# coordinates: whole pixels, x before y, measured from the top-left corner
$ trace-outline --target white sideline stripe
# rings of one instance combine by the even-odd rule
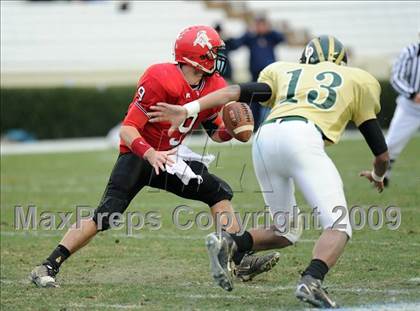
[[[91,307],[97,308],[118,309],[138,309],[147,307],[145,305],[135,304],[116,304],[96,303],[89,304],[75,303],[71,303],[69,304],[62,304],[61,306],[65,308],[69,307],[90,309]]]
[[[210,298],[225,299],[242,299],[242,296],[240,295],[236,296],[227,294],[228,295],[222,294],[175,294],[175,297],[179,298],[196,299],[206,299]]]
[[[412,283],[416,283],[416,284],[420,285],[420,277],[416,277],[408,279],[408,282]]]
[[[181,240],[203,240],[206,234],[203,230],[203,235],[184,235],[168,234],[164,234],[154,233],[149,231],[147,232],[140,233],[129,235],[122,233],[114,233],[107,235],[109,236],[117,238],[149,239]],[[1,231],[0,234],[2,236],[26,236],[28,235],[36,237],[61,237],[64,232],[45,231],[39,230],[41,231]],[[381,246],[388,246],[392,244],[391,242],[383,242],[372,240],[363,240],[357,241],[351,240],[350,243],[359,244],[373,244]],[[300,239],[297,244],[302,243],[313,243],[317,241],[316,239]],[[412,242],[408,242],[404,245],[419,247],[420,243]],[[122,228],[121,231],[125,231]]]
[[[401,302],[399,303],[379,304],[365,305],[353,307],[347,307],[338,309],[338,310],[345,311],[399,311],[418,311],[420,308],[420,303],[412,302]]]
[[[419,310],[420,306],[420,302],[396,302],[390,303],[365,305],[339,308],[338,310],[345,311],[412,311]],[[356,288],[337,288],[334,286],[330,286],[335,292],[356,293],[378,293],[388,295],[393,295],[417,293],[417,289],[378,289]],[[95,303],[90,304],[73,303],[61,306],[66,306],[89,309],[93,307],[97,308],[120,309],[138,309],[147,306],[135,304],[117,304]],[[221,294],[175,294],[175,297],[186,299],[208,299],[241,300],[243,295]],[[255,290],[268,290],[271,292],[276,292],[284,290],[290,291],[295,289],[295,285],[269,287],[271,286],[251,285],[247,284],[242,287],[249,287]],[[15,284],[29,284],[29,280],[19,280],[1,279],[0,283],[12,285]],[[65,285],[81,285],[87,283],[77,282],[70,282]]]
[[[343,288],[339,285],[333,284],[328,284],[328,288],[332,291],[336,292],[353,293],[359,293],[363,294],[376,293],[391,295],[396,295],[416,293],[418,291],[416,288],[404,289],[394,289],[390,288],[384,289],[376,289],[353,287],[347,288]],[[282,286],[258,285],[246,284],[241,285],[241,287],[252,288],[250,289],[261,291],[270,292],[287,291],[296,289],[296,284],[293,284]],[[206,295],[198,294],[176,294],[177,297],[204,299],[209,297],[214,298],[226,298],[239,299],[242,297],[240,295],[236,296],[231,294],[204,294]],[[24,284],[26,285],[31,283],[29,279],[14,280],[12,279],[0,279],[0,283],[12,285],[15,284]],[[81,285],[86,284],[86,282],[65,282],[65,285]],[[98,284],[107,284],[107,282],[101,282]],[[207,287],[213,285],[206,285],[200,287]]]
[[[2,142],[0,146],[0,155],[6,155],[31,154],[60,153],[64,153],[90,151],[99,151],[117,147],[112,139],[105,137],[96,137],[94,138],[80,138],[70,139],[48,140],[43,140],[25,143],[6,143]],[[189,136],[185,141],[186,145],[197,147],[203,146],[203,142],[205,142],[209,145],[221,145],[206,138],[208,137],[204,134],[200,135]],[[343,135],[342,140],[359,140],[364,139],[357,130],[347,130]],[[250,145],[253,139],[251,139],[245,143],[233,140],[225,144],[242,145],[246,144]]]
[[[384,289],[379,289],[361,288],[357,287],[349,288],[343,288],[339,285],[332,284],[328,284],[328,288],[335,292],[356,293],[378,293],[391,295],[408,294],[417,292],[417,289],[413,288],[414,289],[390,289],[392,288]],[[244,287],[250,287],[257,290],[261,290],[265,291],[274,292],[285,290],[294,290],[296,287],[296,285],[277,286],[261,285],[254,285],[248,284]]]
[[[101,137],[102,138],[82,138],[72,139],[50,140],[46,140],[24,143],[1,143],[0,152],[1,155],[35,154],[56,153],[80,152],[83,151],[99,151],[113,148],[109,140]]]

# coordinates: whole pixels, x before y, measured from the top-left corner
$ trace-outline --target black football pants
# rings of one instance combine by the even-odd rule
[[[218,177],[208,172],[206,166],[200,162],[196,161],[188,162],[187,163],[195,173],[202,176],[203,182],[199,185],[196,179],[191,179],[188,185],[184,185],[178,177],[161,171],[158,176],[149,162],[132,153],[120,154],[113,169],[101,201],[94,213],[93,220],[98,224],[98,230],[105,230],[109,228],[109,223],[108,219],[111,214],[116,213],[122,214],[127,208],[131,201],[141,189],[145,186],[166,190],[183,198],[200,201],[211,206],[223,200],[231,200],[233,196],[232,190],[228,184]]]

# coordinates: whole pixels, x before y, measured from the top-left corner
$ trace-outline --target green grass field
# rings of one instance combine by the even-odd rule
[[[214,285],[209,274],[207,255],[203,238],[211,230],[201,231],[196,226],[185,232],[172,224],[171,214],[176,205],[187,204],[196,212],[207,211],[207,207],[200,203],[188,201],[162,191],[158,192],[145,189],[132,203],[128,211],[158,211],[161,215],[161,230],[153,231],[146,227],[131,237],[126,236],[125,229],[108,231],[100,234],[86,247],[69,259],[62,267],[59,278],[62,287],[54,289],[38,289],[28,282],[28,275],[32,268],[43,260],[58,243],[64,231],[53,230],[27,231],[14,229],[14,206],[20,205],[25,207],[32,204],[38,207],[38,214],[43,211],[74,211],[77,205],[87,205],[94,208],[99,200],[116,157],[116,151],[101,152],[5,156],[1,158],[1,310],[103,310],[126,309],[163,310],[291,310],[307,308],[293,297],[294,287],[300,273],[310,260],[312,246],[319,233],[313,230],[305,231],[299,244],[281,251],[282,259],[273,271],[260,276],[250,283],[236,283],[234,291],[227,293]],[[328,149],[342,176],[349,206],[358,205],[365,207],[376,205],[384,208],[392,204],[401,208],[402,218],[400,229],[392,231],[386,227],[376,231],[367,228],[354,232],[354,237],[336,267],[330,271],[325,284],[334,298],[343,306],[350,307],[400,303],[417,303],[420,309],[420,157],[420,138],[416,137],[405,150],[395,166],[391,187],[379,195],[368,182],[358,177],[359,170],[371,168],[372,158],[367,146],[361,141],[346,141]],[[218,154],[217,163],[213,164],[212,171],[229,182],[236,192],[233,202],[239,212],[263,211],[264,206],[253,171],[249,146],[212,146],[210,152]],[[303,204],[303,198],[298,193],[298,203]],[[372,306],[371,310],[381,309]],[[194,217],[190,215],[183,220]]]

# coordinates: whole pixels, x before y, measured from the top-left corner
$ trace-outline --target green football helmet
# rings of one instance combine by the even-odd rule
[[[311,64],[315,64],[326,61],[332,62],[338,65],[347,64],[347,54],[345,49],[342,43],[338,39],[333,36],[323,35],[313,39],[307,44],[304,50],[300,59],[300,63]]]

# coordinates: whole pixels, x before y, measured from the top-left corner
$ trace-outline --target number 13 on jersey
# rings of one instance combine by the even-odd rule
[[[343,79],[337,72],[331,71],[324,71],[317,74],[313,77],[320,87],[316,88],[311,88],[308,90],[305,88],[297,88],[302,75],[303,69],[292,70],[286,73],[291,76],[287,88],[286,98],[278,104],[283,104],[287,103],[292,104],[296,104],[299,102],[297,98],[296,93],[301,91],[305,91],[305,99],[306,103],[311,104],[320,109],[329,109],[336,103],[337,97],[337,90],[343,83]],[[326,96],[321,95],[322,89],[326,90]]]

